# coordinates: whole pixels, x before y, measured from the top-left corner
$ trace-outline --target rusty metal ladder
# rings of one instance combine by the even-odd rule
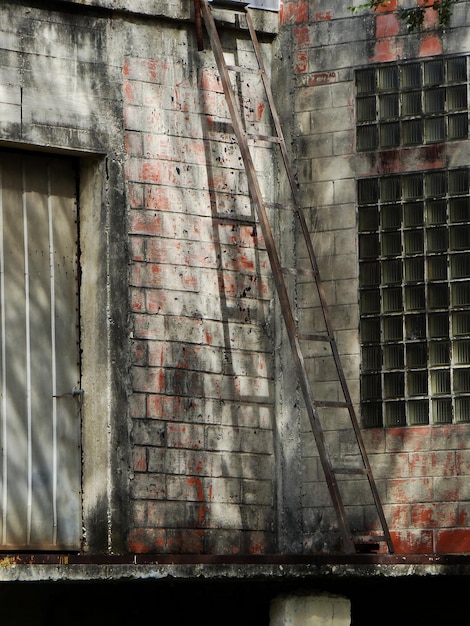
[[[250,193],[264,238],[274,280],[291,348],[297,377],[303,396],[327,485],[334,507],[345,553],[374,551],[384,541],[390,554],[394,551],[392,541],[363,441],[358,421],[342,367],[310,234],[299,200],[297,187],[290,163],[282,130],[262,56],[258,39],[248,8],[249,3],[236,0],[195,0],[195,19],[198,49],[203,50],[204,27],[209,39],[222,84],[234,131],[245,167]],[[246,68],[227,65],[217,25],[215,14],[219,10],[235,12],[244,16],[258,64],[257,73],[261,76],[276,135],[272,137],[261,136],[257,138],[276,143],[279,147],[292,194],[293,202],[292,208],[297,218],[308,253],[311,270],[297,270],[282,267],[253,160],[237,99],[231,81],[231,72],[254,71]],[[318,410],[322,407],[347,409],[358,448],[362,467],[333,467]],[[367,481],[382,531],[361,537],[354,534],[350,525],[338,481],[339,475],[362,475]],[[301,341],[323,342],[330,346],[344,400],[340,401],[322,401],[314,399],[301,347]],[[284,276],[290,273],[309,274],[315,282],[324,320],[324,331],[320,334],[299,334]]]

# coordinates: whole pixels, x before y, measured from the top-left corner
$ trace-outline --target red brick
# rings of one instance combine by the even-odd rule
[[[385,14],[383,15],[378,15],[376,19],[375,30],[375,35],[378,40],[385,37],[393,37],[397,35],[400,31],[401,24],[399,19],[397,15],[391,14]]]
[[[147,471],[148,467],[147,460],[147,453],[146,448],[142,447],[133,447],[133,467],[134,471],[138,471],[143,472]]]
[[[223,86],[221,82],[220,78],[218,74],[212,70],[207,69],[203,68],[200,73],[200,89],[205,90],[218,92],[223,93]]]
[[[470,424],[456,424],[437,426],[431,427],[432,437],[432,441],[431,450],[463,450],[468,449],[468,443],[470,436]]]
[[[145,209],[157,209],[160,211],[168,210],[174,205],[173,198],[174,190],[166,187],[150,185],[145,187]]]
[[[134,312],[141,313],[145,312],[145,294],[143,290],[139,289],[134,289],[134,287],[131,291],[131,310]]]
[[[165,369],[153,368],[132,367],[132,373],[133,389],[142,392],[159,393],[164,392],[166,388],[165,377]]]
[[[462,451],[456,451],[456,471],[457,475],[466,475],[470,474],[470,450],[464,450]]]
[[[164,530],[160,530],[153,528],[149,529],[135,528],[130,530],[128,542],[130,552],[138,553],[155,552],[162,552],[165,547],[166,549],[166,533]]]
[[[130,210],[130,232],[133,233],[149,235],[157,235],[162,234],[162,216],[154,211]]]
[[[419,56],[424,57],[433,55],[442,54],[442,43],[438,35],[428,35],[423,38],[421,43],[419,52]]]
[[[153,83],[168,83],[173,75],[174,64],[170,63],[170,60],[134,58],[129,57],[125,60],[124,69],[123,67],[124,75],[129,79],[140,80]]]
[[[296,44],[298,48],[305,48],[310,47],[310,27],[306,26],[294,28],[293,33],[294,39]]]
[[[421,476],[452,476],[456,475],[456,460],[454,451],[444,452],[435,452],[425,451],[427,452],[411,453],[409,456],[409,475],[414,477]]]
[[[386,433],[385,429],[367,429],[362,431],[362,435],[365,446],[369,453],[381,453],[385,451],[385,441]]]
[[[148,341],[138,341],[134,340],[131,345],[131,353],[132,363],[135,365],[145,366],[148,365]]]
[[[167,443],[168,447],[184,448],[197,450],[203,448],[204,440],[204,428],[198,425],[184,424],[169,424],[167,430],[168,435],[167,438]]]
[[[147,312],[152,314],[160,312],[166,305],[168,301],[168,295],[165,291],[156,289],[145,289],[146,304],[146,308]]]
[[[135,314],[133,318],[134,326],[134,333],[136,338],[159,339],[163,336],[164,328],[164,319],[160,316],[140,314]]]
[[[160,500],[167,499],[167,496],[165,486],[165,478],[159,475],[144,473],[135,473],[132,482],[131,480],[132,493],[133,499],[154,500]]]
[[[204,531],[202,530],[183,529],[183,530],[168,531],[168,535],[167,539],[168,543],[167,548],[170,554],[201,554],[204,550]]]
[[[149,395],[147,399],[147,417],[161,419],[178,419],[178,416],[183,416],[185,411],[185,403],[187,400],[177,396],[155,395]]]
[[[146,394],[132,393],[129,398],[129,414],[131,418],[142,418],[146,417]]]
[[[301,0],[287,1],[285,0],[281,3],[280,20],[283,25],[290,24],[308,23],[308,14],[309,0]]]
[[[130,281],[132,285],[140,287],[153,288],[159,288],[163,287],[164,266],[158,264],[136,263],[133,264],[131,270]]]
[[[403,42],[400,40],[392,39],[386,38],[388,39],[382,39],[376,42],[373,56],[370,60],[377,63],[390,61],[394,61],[402,57],[403,49]]]
[[[412,504],[410,508],[411,512],[411,523],[414,528],[428,528],[455,527],[457,524],[457,518],[456,505],[453,503],[434,504],[431,503],[427,504]]]
[[[130,255],[132,260],[143,261],[145,258],[145,241],[143,237],[137,236],[130,236],[129,239]]]
[[[387,498],[388,502],[398,503],[426,502],[430,502],[433,498],[432,479],[428,478],[414,479],[406,478],[404,479],[396,479],[388,481],[387,486]]]
[[[124,98],[124,102],[127,104],[133,104],[135,105],[142,104],[142,86],[140,82],[128,80],[124,80],[123,86]]]
[[[392,428],[386,430],[386,451],[390,452],[397,451],[410,451],[414,452],[421,451],[432,450],[432,431],[433,427],[427,426],[418,426],[420,427]]]
[[[146,342],[146,346],[148,358],[148,365],[152,367],[163,367],[169,363],[170,357],[170,349],[169,344],[161,341],[149,341],[151,342]]]
[[[430,554],[434,552],[434,540],[433,531],[427,530],[407,530],[403,531],[391,531],[391,536],[394,548],[395,554]]]
[[[127,132],[125,138],[126,153],[130,155],[141,156],[143,152],[143,145],[141,133],[135,132]]]
[[[300,52],[295,55],[295,63],[296,73],[299,74],[306,73],[308,69],[308,54],[305,52]]]
[[[401,528],[405,528],[409,527],[411,523],[410,510],[410,504],[391,504],[389,505],[384,505],[385,516],[390,529]],[[374,510],[374,518],[376,521],[376,515]]]
[[[135,183],[129,182],[127,185],[127,190],[128,200],[131,208],[135,209],[139,209],[144,208],[144,186],[139,183]]]
[[[436,536],[436,552],[439,554],[462,554],[470,552],[470,529],[447,529],[443,530],[437,531]]]

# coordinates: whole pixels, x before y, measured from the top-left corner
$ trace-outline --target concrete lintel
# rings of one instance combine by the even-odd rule
[[[184,22],[194,22],[194,9],[192,0],[15,0],[16,3],[20,3],[30,6],[54,10],[68,10],[93,15],[109,16],[116,15],[134,17],[142,19],[160,19]],[[253,23],[256,30],[261,33],[272,36],[277,34],[279,30],[279,12],[254,8],[250,8]]]

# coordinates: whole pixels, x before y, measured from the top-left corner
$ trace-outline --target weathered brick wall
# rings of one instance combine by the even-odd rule
[[[274,550],[273,389],[272,341],[269,335],[271,291],[267,258],[248,198],[246,178],[238,149],[233,140],[227,107],[211,51],[196,51],[194,29],[161,25],[157,45],[140,46],[139,52],[126,56],[124,67],[124,100],[129,200],[130,272],[132,345],[132,394],[130,398],[133,457],[131,550],[177,553],[256,553]],[[264,102],[260,94],[260,84],[252,80],[244,85],[244,107],[252,121],[263,123]],[[243,39],[224,34],[235,56],[249,57],[249,49]],[[134,34],[141,41],[149,41],[156,30],[155,25]],[[273,183],[270,175],[262,177],[266,188]],[[269,166],[269,151],[259,156]]]
[[[352,394],[358,409],[360,360],[358,329],[358,271],[356,217],[356,177],[434,167],[441,163],[468,164],[468,142],[461,142],[455,150],[444,146],[437,164],[432,154],[417,150],[405,161],[396,155],[381,159],[375,154],[369,157],[357,154],[355,144],[355,101],[354,68],[374,63],[426,57],[432,55],[467,52],[468,2],[456,3],[450,27],[444,30],[436,28],[436,13],[429,8],[422,30],[410,35],[394,9],[408,7],[411,3],[395,2],[377,12],[352,13],[347,9],[353,2],[312,1],[283,2],[281,36],[292,40],[293,91],[295,95],[294,132],[298,133],[296,153],[303,203],[310,211],[315,248],[331,308],[331,313]],[[468,472],[469,428],[466,424],[364,430],[365,442],[397,551],[406,553],[469,552],[470,528],[468,514]],[[304,484],[305,546],[321,547],[314,528],[333,524],[333,516],[318,508],[319,501],[328,504],[321,480],[316,450],[314,444],[304,447]],[[374,528],[372,511],[362,507],[354,485],[349,482],[345,498],[352,516],[353,528]],[[333,429],[330,440],[334,457],[345,460],[351,452],[350,439],[335,416],[329,422]],[[332,400],[338,391],[320,353],[315,353],[312,366],[322,384]],[[316,315],[311,294],[299,300],[309,318]],[[308,441],[309,425],[305,422],[304,442]]]

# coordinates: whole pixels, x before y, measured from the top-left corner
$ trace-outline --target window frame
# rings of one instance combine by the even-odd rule
[[[469,166],[358,179],[359,288],[361,359],[361,404],[364,427],[460,423],[470,421],[470,378],[464,374],[470,364],[470,324],[464,322],[464,317],[470,315],[470,170]],[[448,360],[441,362],[447,346]]]
[[[469,135],[468,111],[470,99],[469,90],[470,54],[433,57],[416,60],[381,64],[357,69],[355,73],[356,108],[356,150],[363,153],[379,150],[400,149],[468,139]]]

